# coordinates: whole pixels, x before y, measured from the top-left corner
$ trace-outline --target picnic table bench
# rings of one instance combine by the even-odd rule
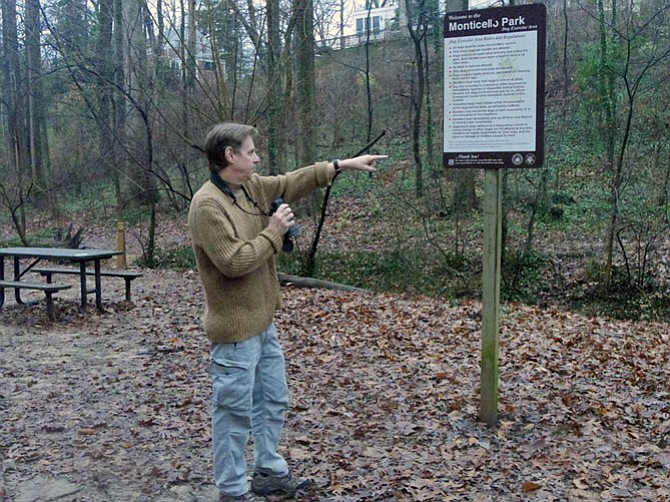
[[[131,302],[131,282],[135,279],[143,276],[143,273],[134,271],[122,270],[100,270],[99,272],[100,276],[124,278],[125,284],[125,293],[126,301]],[[80,270],[76,269],[60,267],[33,267],[32,271],[45,276],[48,284],[52,284],[52,276],[55,274],[65,274],[80,275]],[[95,276],[95,270],[87,270],[86,275]],[[94,292],[95,291],[90,291],[86,293]]]
[[[50,320],[54,320],[54,311],[52,295],[59,291],[71,288],[71,284],[49,283],[37,283],[21,281],[16,281],[0,280],[0,287],[2,290],[2,303],[4,303],[4,289],[9,288],[15,289],[15,291],[20,289],[39,290],[43,291],[46,295],[47,315]],[[25,303],[20,298],[18,295],[18,303]]]

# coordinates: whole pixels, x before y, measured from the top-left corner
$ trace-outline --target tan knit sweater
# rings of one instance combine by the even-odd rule
[[[233,343],[251,338],[271,324],[276,310],[281,307],[281,298],[274,257],[282,248],[283,236],[268,228],[269,217],[248,214],[233,204],[232,199],[208,180],[193,197],[188,217],[188,225],[199,273],[204,286],[206,303],[204,317],[204,330],[210,341],[216,343]],[[233,190],[238,204],[248,211],[257,214],[269,210],[273,200],[281,196],[289,204],[319,187],[327,186],[329,180],[326,161],[282,175],[269,177],[255,175],[242,186],[260,209],[251,202],[241,189]]]

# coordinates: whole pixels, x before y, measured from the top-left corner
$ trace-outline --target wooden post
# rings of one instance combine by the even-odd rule
[[[495,426],[497,419],[499,359],[500,288],[501,268],[501,228],[502,224],[501,205],[501,170],[487,168],[485,172],[484,191],[484,227],[482,315],[481,376],[481,389],[480,420],[491,426]]]
[[[115,256],[116,268],[119,269],[127,269],[126,252],[126,248],[125,235],[126,227],[125,222],[121,221],[117,221],[116,249],[117,250],[123,253]]]

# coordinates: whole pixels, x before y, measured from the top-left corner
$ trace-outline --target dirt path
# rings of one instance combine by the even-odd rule
[[[3,382],[0,398],[2,468],[7,499],[17,502],[60,500],[93,502],[114,500],[143,501],[212,500],[215,494],[209,482],[207,414],[207,384],[204,364],[195,367],[194,362],[205,359],[205,345],[199,332],[199,305],[192,304],[198,293],[198,286],[193,274],[148,272],[147,276],[133,285],[134,306],[123,303],[123,283],[104,282],[107,312],[99,314],[92,307],[84,316],[77,311],[76,292],[58,296],[58,318],[53,324],[46,321],[43,302],[26,308],[10,304],[3,309],[0,330],[0,373]],[[190,331],[194,339],[190,342],[203,352],[186,354],[172,340]],[[187,463],[189,474],[183,485],[178,484]],[[170,308],[162,308],[166,294],[171,295]],[[166,480],[176,483],[166,490]],[[183,396],[183,387],[190,392]]]

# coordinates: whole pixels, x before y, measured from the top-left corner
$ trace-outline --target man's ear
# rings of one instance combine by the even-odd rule
[[[234,157],[235,152],[233,148],[234,147],[229,146],[225,148],[224,153],[225,158],[229,163],[234,161]]]

